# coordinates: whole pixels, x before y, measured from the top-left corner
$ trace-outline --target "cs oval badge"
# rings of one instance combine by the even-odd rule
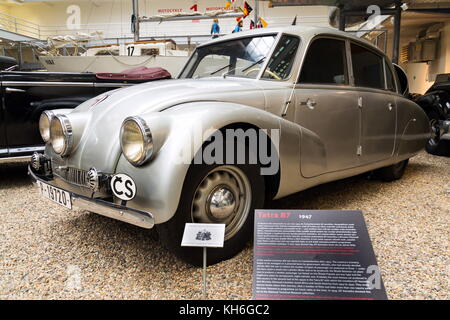
[[[112,177],[110,185],[114,195],[118,198],[122,200],[128,201],[133,199],[135,197],[136,193],[136,187],[135,183],[132,178],[125,174],[117,174]]]

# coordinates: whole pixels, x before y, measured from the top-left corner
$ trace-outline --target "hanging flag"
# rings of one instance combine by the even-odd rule
[[[245,0],[244,4],[244,8],[239,7],[239,8],[243,13],[243,17],[246,18],[253,10],[253,9]]]
[[[262,17],[258,18],[260,19],[261,26],[264,28],[265,28],[269,25],[268,24]]]
[[[296,15],[292,23],[293,26],[295,26],[297,21],[297,15]]]
[[[225,9],[228,9],[232,6],[230,5],[236,1],[234,0],[227,0],[225,7]]]
[[[255,23],[253,20],[250,20],[250,29],[252,29],[256,28]]]

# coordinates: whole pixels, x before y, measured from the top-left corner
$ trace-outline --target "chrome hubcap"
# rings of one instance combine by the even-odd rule
[[[251,187],[248,179],[244,173],[238,168],[231,166],[220,166],[209,172],[196,189],[192,203],[191,210],[191,217],[193,222],[202,223],[222,223],[226,225],[225,232],[225,240],[231,238],[238,232],[245,222],[250,211],[251,199]]]
[[[436,119],[432,119],[430,122],[431,132],[431,138],[434,142],[435,141],[439,140],[440,136],[440,132],[439,123]]]
[[[206,208],[213,217],[217,219],[227,219],[235,210],[236,206],[236,202],[235,197],[233,192],[225,186],[220,186],[216,188],[216,191],[211,192],[209,199],[208,199]]]

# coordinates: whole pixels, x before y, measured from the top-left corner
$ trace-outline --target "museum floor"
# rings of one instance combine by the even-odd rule
[[[41,198],[28,179],[24,164],[0,165],[0,299],[85,299],[89,298],[110,299],[202,299],[201,270],[186,265],[162,248],[155,233],[90,213],[78,211],[70,212]],[[312,209],[358,209],[363,210],[388,295],[390,299],[449,299],[449,226],[450,192],[450,158],[435,157],[423,153],[412,159],[403,179],[392,183],[369,180],[363,175],[320,186],[268,204],[269,208]],[[209,299],[250,299],[252,292],[252,249],[249,243],[247,248],[236,257],[208,268],[208,281]]]

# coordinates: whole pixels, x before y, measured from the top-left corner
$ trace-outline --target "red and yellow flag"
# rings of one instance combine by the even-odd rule
[[[227,0],[225,7],[225,9],[228,9],[232,6],[230,5],[236,1],[234,0]]]
[[[244,18],[248,16],[253,10],[253,9],[245,0],[244,4],[244,8],[239,7],[239,9],[243,12],[243,16]]]
[[[268,24],[262,17],[259,17],[261,24],[262,27],[265,28],[269,25]]]

